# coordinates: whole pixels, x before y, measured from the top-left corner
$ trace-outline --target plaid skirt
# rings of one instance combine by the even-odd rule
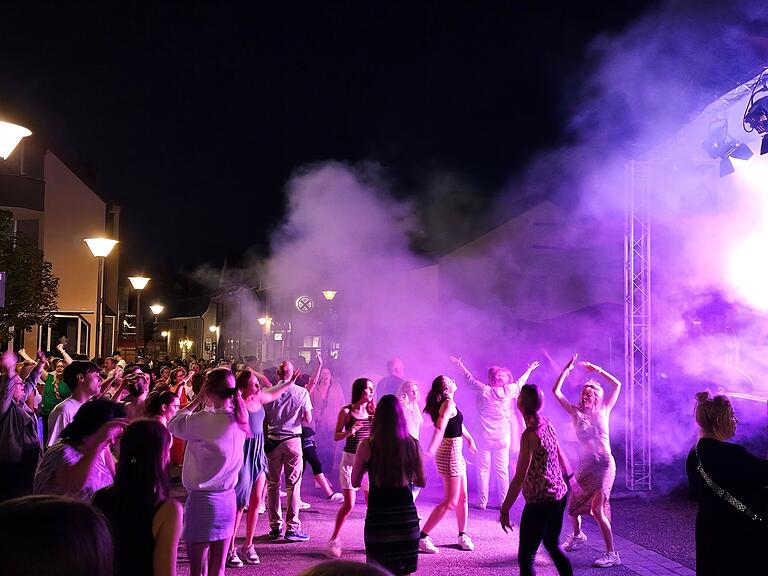
[[[591,502],[594,495],[601,491],[604,497],[604,513],[610,521],[610,509],[609,498],[615,480],[616,472],[615,460],[611,454],[592,454],[582,458],[575,475],[575,481],[572,485],[572,491],[569,499],[568,512],[571,516],[591,514]]]
[[[443,476],[447,476],[451,477],[458,476],[463,476],[466,472],[466,463],[462,453],[463,441],[462,437],[444,438],[437,450],[435,459],[438,472]]]

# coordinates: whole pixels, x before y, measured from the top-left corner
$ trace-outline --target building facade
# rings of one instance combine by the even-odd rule
[[[35,242],[52,266],[54,275],[60,279],[58,309],[51,323],[17,335],[14,341],[14,348],[53,350],[61,342],[66,342],[66,349],[71,355],[82,354],[92,357],[96,354],[95,317],[98,277],[98,264],[85,243],[84,238],[103,237],[119,239],[119,207],[107,201],[95,192],[61,160],[33,136],[23,140],[7,160],[0,160],[0,208],[13,212],[17,231]],[[105,261],[104,287],[103,352],[110,353],[114,347],[117,315],[119,243]]]

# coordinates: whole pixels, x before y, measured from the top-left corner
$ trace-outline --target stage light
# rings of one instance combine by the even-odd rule
[[[727,122],[711,130],[709,136],[702,144],[703,149],[714,159],[720,158],[720,178],[736,171],[730,159],[733,158],[744,160],[748,160],[753,154],[750,148],[746,145],[736,140],[727,133]]]
[[[763,97],[752,104],[747,110],[744,117],[745,128],[748,132],[755,131],[764,135],[761,142],[760,155],[768,154],[768,97]]]

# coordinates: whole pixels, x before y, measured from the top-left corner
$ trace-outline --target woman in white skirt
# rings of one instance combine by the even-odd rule
[[[423,527],[420,535],[419,550],[425,553],[438,553],[439,549],[433,544],[429,536],[430,531],[437,525],[449,510],[455,510],[458,530],[458,543],[461,549],[469,551],[474,550],[474,544],[466,532],[468,515],[466,465],[462,452],[464,438],[466,439],[471,453],[476,454],[475,442],[463,423],[463,416],[453,399],[457,387],[455,381],[441,374],[433,382],[426,400],[425,413],[429,414],[435,426],[435,431],[427,452],[436,457],[436,465],[444,483],[444,499],[432,512]]]
[[[191,576],[223,576],[226,550],[234,529],[236,510],[236,498],[234,489],[243,459],[243,447],[246,436],[249,432],[248,415],[239,391],[235,388],[235,377],[229,369],[218,368],[209,372],[199,394],[170,420],[168,427],[172,434],[187,441],[187,445],[181,481],[189,493],[185,507],[183,532],[190,561]],[[214,408],[193,413],[197,405],[204,404],[208,399]],[[207,571],[203,563],[207,555],[208,561]]]

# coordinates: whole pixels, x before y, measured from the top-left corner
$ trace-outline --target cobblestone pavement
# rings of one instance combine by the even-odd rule
[[[615,546],[620,552],[623,565],[606,569],[595,568],[590,565],[604,550],[600,533],[596,525],[589,519],[584,521],[584,530],[589,540],[584,547],[570,554],[575,574],[589,576],[605,575],[618,576],[638,574],[642,576],[693,575],[693,511],[688,503],[678,499],[616,493],[613,506]],[[461,551],[456,544],[457,531],[454,516],[450,512],[432,534],[433,540],[440,550],[438,555],[420,555],[418,574],[447,576],[456,574],[478,576],[496,574],[512,575],[519,574],[516,559],[518,540],[516,530],[510,535],[504,533],[498,525],[498,510],[480,511],[470,507],[469,533],[476,544],[475,552]],[[291,576],[325,558],[324,553],[338,506],[319,498],[315,489],[305,482],[304,499],[312,504],[312,508],[301,512],[302,529],[310,534],[311,540],[304,543],[292,543],[285,541],[270,541],[258,536],[255,543],[262,562],[258,565],[226,570],[227,575],[236,576],[260,575]],[[363,530],[365,508],[363,504],[356,506],[340,534],[344,544],[343,559],[365,561]],[[426,517],[442,494],[433,483],[431,488],[422,491],[417,504],[420,514]],[[557,575],[548,555],[542,549],[537,557],[536,567],[538,576]],[[188,574],[188,565],[182,542],[179,558],[180,574]],[[267,515],[261,515],[257,527],[257,536],[268,532]],[[523,504],[519,501],[513,511],[513,518],[518,518]],[[571,528],[566,518],[563,535]]]

